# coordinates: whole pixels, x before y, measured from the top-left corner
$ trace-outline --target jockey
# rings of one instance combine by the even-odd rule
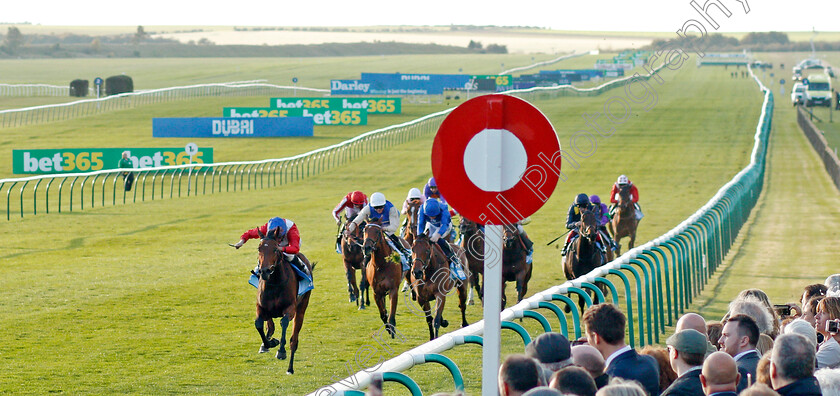
[[[566,228],[570,230],[565,242],[561,255],[565,256],[567,250],[571,243],[578,235],[577,230],[580,224],[582,218],[581,213],[585,210],[595,210],[594,205],[591,203],[587,194],[582,193],[577,195],[574,203],[570,207],[567,215]]]
[[[344,209],[346,219],[348,222],[357,216],[358,214],[367,203],[367,196],[360,191],[353,191],[345,196],[334,209],[332,213],[337,225],[341,225],[342,220],[340,217],[341,210]],[[341,255],[341,232],[336,237],[336,252]]]
[[[439,246],[450,261],[450,269],[453,275],[462,281],[467,279],[462,269],[460,262],[450,247],[447,241],[447,235],[452,231],[451,218],[447,205],[435,199],[427,199],[421,208],[418,214],[418,226],[417,233],[419,235],[427,231],[431,242],[435,243]]]
[[[348,223],[345,233],[352,233],[362,222],[370,220],[380,220],[382,229],[388,237],[387,241],[391,248],[400,253],[404,267],[408,263],[411,255],[410,251],[404,247],[399,237],[395,233],[399,223],[399,214],[396,208],[391,202],[386,200],[385,196],[380,192],[376,192],[371,195],[370,204],[364,207],[354,219]],[[365,257],[365,263],[369,261],[369,257]]]
[[[433,198],[437,199],[441,203],[448,206],[447,201],[442,196],[439,191],[434,177],[431,177],[428,181],[424,188],[424,195],[426,200]],[[454,230],[449,234],[449,238],[450,242],[454,242],[456,237],[456,232],[458,231]],[[449,207],[450,219],[454,217],[457,213],[453,208]]]
[[[515,223],[523,244],[527,251],[526,263],[532,264],[533,254],[534,250],[532,242],[524,229],[523,225],[530,223],[530,216],[524,219]]]
[[[426,200],[425,196],[421,192],[418,188],[411,188],[404,202],[400,213],[407,216],[410,214],[408,212],[411,203],[418,203],[422,205]],[[406,228],[409,222],[409,218],[406,217],[401,224],[400,235],[406,236]]]
[[[233,245],[237,250],[244,245],[247,240],[260,238],[260,234],[265,235],[275,229],[279,230],[276,238],[286,261],[293,265],[311,277],[311,274],[307,268],[301,261],[297,254],[300,250],[300,235],[296,224],[290,220],[278,217],[270,218],[268,223],[247,231],[241,235],[240,241]],[[259,270],[259,264],[255,270]]]
[[[637,187],[628,179],[626,175],[620,175],[615,183],[612,187],[610,194],[610,200],[611,204],[609,208],[609,217],[612,218],[618,203],[620,188],[625,185],[630,185],[630,196],[635,206],[637,220],[641,220],[643,214],[638,203],[639,195]]]
[[[594,209],[598,223],[598,228],[602,238],[604,240],[610,245],[613,251],[617,250],[617,246],[610,236],[606,228],[606,224],[609,222],[607,205],[602,203],[598,195],[592,195],[589,197]]]

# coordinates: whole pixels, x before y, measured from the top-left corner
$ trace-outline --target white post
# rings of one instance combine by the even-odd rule
[[[500,321],[501,301],[502,267],[502,257],[501,253],[503,225],[485,225],[484,272],[484,305],[483,309],[484,319],[483,351],[482,396],[498,396],[498,375],[500,356],[500,339],[501,325]]]

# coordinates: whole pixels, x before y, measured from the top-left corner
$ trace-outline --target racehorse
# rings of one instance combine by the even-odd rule
[[[311,290],[306,292],[302,295],[298,295],[298,280],[291,264],[285,260],[277,240],[277,228],[265,235],[258,231],[261,238],[259,248],[259,269],[257,274],[260,278],[258,286],[255,326],[262,340],[262,344],[259,352],[263,353],[280,344],[276,357],[280,359],[286,359],[286,331],[290,320],[294,319],[293,331],[289,341],[291,354],[287,374],[294,374],[293,363],[299,340],[299,334],[303,324],[305,312],[309,302]],[[281,341],[271,338],[275,329],[273,318],[281,317]],[[312,274],[312,267],[307,259],[302,253],[298,253],[299,258]],[[264,321],[268,321],[268,333],[264,332]]]
[[[502,284],[502,308],[506,307],[505,282],[516,281],[517,298],[517,302],[521,301],[527,292],[527,286],[532,274],[532,266],[526,259],[528,252],[523,243],[516,224],[504,225],[503,249]]]
[[[430,241],[428,235],[420,234],[414,241],[412,249],[411,284],[416,294],[418,304],[422,307],[425,314],[431,340],[438,337],[440,327],[448,327],[448,322],[442,316],[447,294],[454,288],[458,288],[459,303],[462,319],[461,327],[466,327],[468,323],[465,316],[466,302],[469,286],[466,282],[458,281],[452,279],[446,257],[441,249]],[[456,246],[450,245],[451,249],[456,249],[456,254],[463,263],[466,258],[462,250]],[[431,299],[435,301],[435,312],[432,316],[430,304]]]
[[[398,292],[402,275],[402,265],[397,254],[386,241],[386,236],[379,220],[372,220],[364,227],[364,254],[370,257],[370,261],[366,263],[365,272],[368,283],[373,289],[375,301],[380,313],[380,317],[392,339],[395,335],[395,316],[398,298]],[[386,315],[385,300],[386,295],[390,295],[390,313]]]
[[[365,223],[355,228],[353,232],[348,235],[342,234],[341,243],[343,262],[348,283],[349,301],[356,302],[357,306],[361,310],[370,305],[369,294],[369,285],[365,278],[364,269],[364,253],[362,250],[362,229]],[[356,285],[356,269],[362,270],[362,274],[360,278],[359,286]]]
[[[473,288],[483,303],[483,280],[480,284],[479,273],[483,278],[484,262],[484,234],[479,228],[478,224],[461,216],[459,224],[459,229],[461,236],[461,240],[460,244],[466,256],[470,275],[469,279],[472,286],[469,292],[468,305],[473,305]]]
[[[596,244],[598,232],[597,221],[595,214],[589,210],[584,210],[581,214],[581,224],[578,229],[578,236],[571,245],[565,257],[564,264],[564,270],[567,280],[572,280],[588,273],[606,263],[606,259]],[[584,299],[580,295],[579,300],[580,312],[584,311]],[[566,307],[566,312],[571,311],[570,307]]]
[[[615,255],[620,255],[620,240],[625,236],[629,236],[630,240],[628,244],[628,249],[632,249],[634,246],[638,221],[636,217],[636,211],[635,206],[630,196],[630,185],[622,185],[619,190],[619,197],[616,210],[609,224],[609,230],[619,248]]]

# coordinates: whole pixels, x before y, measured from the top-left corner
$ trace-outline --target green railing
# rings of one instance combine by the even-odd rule
[[[501,312],[502,327],[516,331],[527,345],[531,338],[524,327],[511,321],[520,318],[534,318],[539,322],[543,331],[550,329],[550,321],[543,315],[535,315],[537,309],[548,309],[558,318],[560,332],[568,336],[571,325],[575,339],[581,337],[580,311],[573,296],[581,296],[587,306],[606,300],[598,285],[609,288],[613,303],[619,303],[617,279],[624,290],[623,300],[626,305],[628,344],[634,347],[658,343],[667,326],[672,325],[689,306],[724,259],[755,204],[763,188],[768,137],[771,128],[774,102],[773,95],[753,76],[765,96],[755,134],[750,163],[718,191],[715,196],[696,212],[666,234],[631,250],[615,260],[579,278],[538,293]],[[415,364],[416,356],[434,353],[438,354],[462,344],[482,344],[483,325],[481,321],[414,348],[378,366],[377,372],[395,372],[407,370]],[[346,379],[315,390],[311,395],[351,394],[343,392],[366,387],[370,380],[371,372],[363,370]],[[561,308],[570,308],[571,324]],[[589,294],[595,294],[595,302]]]

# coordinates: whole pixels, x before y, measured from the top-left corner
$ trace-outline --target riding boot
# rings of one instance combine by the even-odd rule
[[[450,269],[452,273],[453,277],[454,277],[462,281],[466,280],[466,275],[463,271],[460,261],[457,256],[452,252],[448,258],[450,262]]]
[[[567,253],[568,247],[570,244],[571,239],[567,239],[565,242],[561,252],[561,256],[565,256]]]
[[[342,250],[341,243],[342,236],[339,234],[336,238],[336,253],[341,254],[342,254]]]
[[[308,269],[303,263],[298,256],[295,256],[293,260],[290,261],[291,264],[304,273],[311,277],[311,274]]]
[[[528,234],[521,234],[522,241],[528,253],[527,254],[526,261],[529,265],[530,264],[532,263],[533,253],[534,252],[533,243],[527,235]]]

